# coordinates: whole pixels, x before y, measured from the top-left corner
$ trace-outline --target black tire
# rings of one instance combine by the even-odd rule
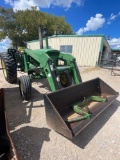
[[[31,97],[31,81],[29,77],[30,76],[24,75],[20,77],[19,80],[19,86],[20,94],[22,98],[22,99],[27,100],[29,100]]]
[[[15,61],[12,56],[6,53],[1,53],[1,65],[3,69],[3,73],[5,78],[7,82],[11,83],[15,83],[17,80],[17,66],[15,62]]]
[[[82,83],[82,79],[80,73],[76,62],[74,63],[76,70],[79,80],[79,82]]]
[[[72,78],[69,72],[68,71],[64,71],[66,72],[60,73],[60,83],[63,87],[67,87],[72,85]]]

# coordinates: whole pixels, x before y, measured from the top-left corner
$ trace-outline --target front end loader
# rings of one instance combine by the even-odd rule
[[[58,90],[63,87],[67,87],[73,84],[78,84],[82,82],[81,78],[76,62],[75,58],[71,55],[69,54],[61,53],[60,51],[52,49],[39,49],[37,50],[25,49],[21,52],[18,51],[14,49],[8,49],[7,53],[2,53],[1,56],[1,63],[3,70],[4,75],[6,80],[10,83],[13,83],[17,81],[17,70],[22,71],[27,73],[29,75],[24,75],[19,78],[19,83],[20,93],[22,97],[26,100],[30,99],[31,95],[31,80],[35,79],[36,78],[38,79],[47,78],[49,84],[52,91],[54,91]]]
[[[118,97],[118,93],[116,92],[109,86],[99,78],[86,82],[82,82],[82,81],[75,58],[71,54],[67,54],[54,49],[50,49],[49,50],[47,46],[46,49],[36,49],[38,50],[24,49],[20,51],[13,49],[8,49],[7,53],[1,53],[1,63],[3,70],[4,75],[6,80],[10,83],[15,83],[17,80],[17,70],[28,73],[26,75],[22,75],[19,79],[19,88],[21,97],[25,100],[29,100],[31,96],[31,83],[33,79],[38,79],[47,78],[49,84],[51,89],[52,93],[46,94],[44,96],[45,107],[46,117],[47,122],[50,127],[59,133],[69,138],[71,138],[75,136],[81,131],[90,123],[114,101]]]
[[[64,136],[70,139],[71,139],[77,135],[94,120],[108,107],[113,107],[109,105],[118,97],[119,93],[117,92],[99,78],[97,78],[72,86],[71,86],[65,89],[59,90],[55,92],[46,94],[44,96],[45,107],[46,119],[48,125],[54,130]]]

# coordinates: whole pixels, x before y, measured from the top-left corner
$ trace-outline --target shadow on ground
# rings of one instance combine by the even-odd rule
[[[39,128],[27,126],[25,127],[18,129],[20,130],[14,131],[11,135],[14,140],[15,145],[16,143],[16,147],[19,157],[20,160],[38,160],[40,159],[40,155],[43,143],[45,142],[43,141],[50,141],[49,134],[51,130],[46,128]]]
[[[6,100],[7,108],[7,116],[11,118],[10,122],[8,117],[8,119],[10,127],[10,130],[14,130],[15,127],[21,124],[28,123],[30,123],[31,113],[32,113],[32,109],[38,107],[42,107],[45,105],[33,105],[34,102],[38,101],[43,100],[43,94],[42,94],[35,89],[33,87],[32,92],[32,99],[29,101],[22,102],[21,97],[20,99],[19,88],[17,87],[15,88],[6,88],[5,90],[7,101]],[[84,149],[85,147],[97,133],[105,124],[110,118],[117,110],[120,105],[120,101],[116,100],[114,102],[90,124],[84,130],[71,140],[74,144]],[[38,138],[38,146],[39,154],[44,140],[45,140],[44,135],[44,132],[46,132],[45,134],[48,135],[47,132],[48,134],[49,129],[45,128],[24,127],[19,130],[12,132],[13,136],[19,137],[16,135],[22,135],[23,133],[23,138],[21,137],[20,141],[23,139],[24,139],[24,134],[26,139],[27,136],[28,138],[31,137],[32,141],[30,141],[31,147],[33,147],[33,151],[36,144],[32,146],[32,143],[34,143],[34,136]],[[43,85],[39,88],[45,87],[43,86],[47,84],[47,88],[49,89],[47,81],[44,81],[43,79]],[[41,133],[43,132],[42,136],[39,135],[39,131]],[[29,156],[29,147],[27,152]],[[38,154],[38,158],[36,158],[36,160],[39,159],[40,154],[39,156]],[[41,140],[41,142],[39,142],[39,140]],[[37,130],[36,131],[36,132],[33,131]],[[27,111],[28,108],[28,113]],[[28,132],[26,131],[29,130]]]
[[[116,100],[103,112],[90,124],[80,133],[75,137],[71,140],[72,142],[73,143],[79,147],[83,149],[85,148],[85,147],[97,133],[105,124],[116,111],[117,111],[118,107],[120,107],[120,101]]]
[[[43,100],[43,94],[42,94],[33,88],[32,89],[32,98],[28,101],[23,101],[20,96],[19,89],[20,88],[16,87],[14,88],[5,88],[5,106],[8,119],[10,128],[10,130],[14,130],[15,128],[16,127],[22,124],[26,123],[30,123],[31,116],[32,112],[32,109],[35,108],[44,107],[44,105],[38,102]],[[37,106],[36,104],[37,101]]]
[[[22,127],[20,129],[16,130],[13,130],[18,126],[23,124],[27,125],[28,124],[29,125],[32,120],[31,119],[32,112],[34,108],[44,107],[44,104],[40,101],[43,101],[43,94],[36,90],[37,89],[32,88],[32,98],[28,101],[23,101],[20,96],[18,84],[12,88],[5,88],[5,106],[7,114],[8,121],[9,123],[9,127],[11,131],[11,136],[15,144],[17,152],[20,157],[21,160],[39,160],[40,158],[41,149],[44,142],[45,141],[50,141],[49,134],[51,130],[47,128],[40,128],[28,126]]]
[[[32,83],[35,84],[35,82],[40,89],[45,89],[51,91],[50,86],[47,79],[45,78],[41,79],[34,79],[33,78]]]

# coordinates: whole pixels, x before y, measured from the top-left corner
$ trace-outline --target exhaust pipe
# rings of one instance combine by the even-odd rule
[[[42,29],[41,25],[38,29],[39,37],[40,49],[43,49],[43,42],[42,33]]]
[[[41,25],[38,30],[39,36],[40,49],[43,49],[43,37],[41,36],[45,35],[46,49],[49,49],[48,40],[48,32],[47,28],[42,29]]]

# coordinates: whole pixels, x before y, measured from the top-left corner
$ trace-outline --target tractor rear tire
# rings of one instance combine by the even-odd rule
[[[17,80],[17,66],[15,61],[13,57],[5,52],[3,53],[1,53],[1,65],[3,69],[3,73],[5,78],[7,82],[11,83],[15,83]]]
[[[72,78],[69,72],[68,71],[64,71],[66,72],[60,73],[60,83],[62,86],[63,87],[67,87],[72,85]]]
[[[31,97],[31,81],[29,77],[30,76],[24,75],[22,76],[20,76],[19,81],[19,86],[20,94],[23,100],[29,100]]]

